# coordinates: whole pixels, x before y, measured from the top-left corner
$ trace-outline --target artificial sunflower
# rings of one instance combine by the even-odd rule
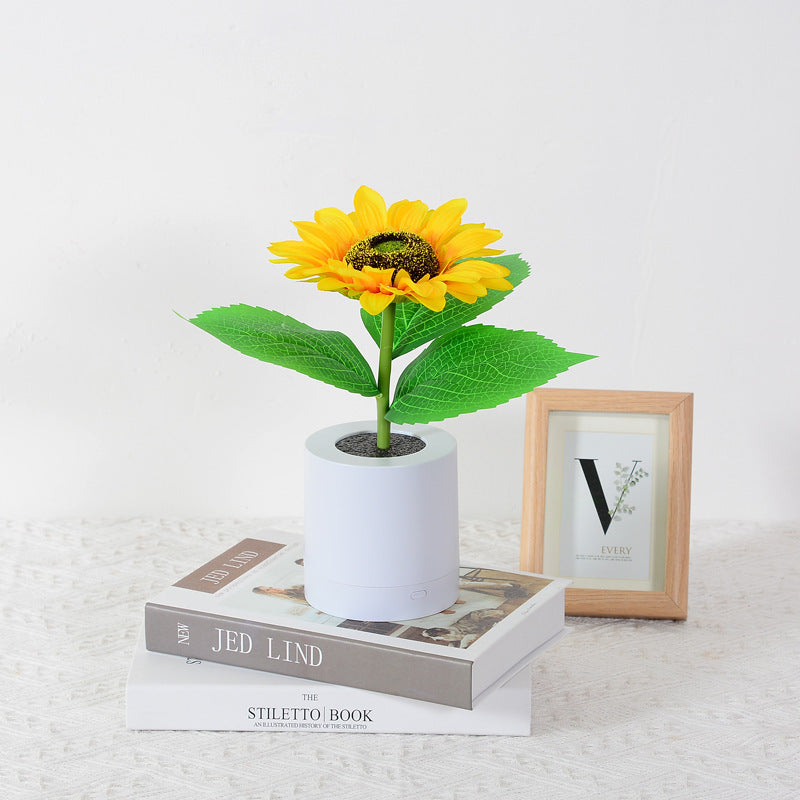
[[[466,199],[454,199],[432,210],[421,201],[400,200],[387,208],[382,195],[363,185],[355,192],[354,211],[348,214],[336,208],[324,208],[315,213],[313,222],[294,222],[301,239],[273,243],[268,249],[276,256],[274,263],[295,264],[285,274],[289,278],[315,282],[320,290],[337,292],[358,300],[370,315],[378,315],[394,302],[414,301],[436,312],[444,309],[447,295],[470,304],[490,290],[508,291],[514,287],[506,278],[510,271],[500,264],[481,260],[504,252],[486,247],[501,238],[501,231],[486,228],[483,223],[462,224],[461,219],[467,207]]]
[[[378,193],[362,185],[355,194],[353,213],[327,207],[316,212],[313,222],[294,222],[301,240],[273,243],[269,248],[278,263],[291,264],[287,277],[316,283],[320,290],[338,292],[361,302],[363,323],[379,348],[376,374],[350,337],[337,330],[321,330],[273,310],[241,304],[211,309],[196,316],[191,322],[246,355],[299,371],[309,376],[376,401],[376,446],[384,455],[391,452],[391,424],[427,423],[498,405],[532,390],[569,367],[592,357],[569,352],[537,333],[467,323],[497,303],[528,274],[528,264],[518,255],[497,256],[502,252],[488,247],[502,237],[498,230],[460,222],[468,204],[457,198],[432,209],[420,201],[401,200],[388,207]],[[390,403],[392,360],[427,345],[402,371]]]

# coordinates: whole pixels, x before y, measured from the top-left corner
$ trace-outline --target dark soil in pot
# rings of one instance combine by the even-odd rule
[[[336,448],[341,451],[352,455],[373,458],[394,457],[408,455],[420,451],[426,446],[424,441],[418,437],[406,434],[396,433],[390,433],[390,447],[386,450],[379,450],[377,446],[377,433],[364,432],[353,434],[343,438],[336,442]]]

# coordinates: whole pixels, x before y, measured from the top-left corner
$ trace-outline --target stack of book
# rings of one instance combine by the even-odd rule
[[[303,594],[303,537],[267,530],[261,538],[247,538],[185,577],[146,604],[144,633],[137,645],[127,684],[127,726],[133,729],[238,730],[529,735],[531,717],[530,662],[564,635],[564,580],[477,566],[461,566],[459,599],[453,607],[430,617],[399,622],[362,622],[331,617],[307,605]]]

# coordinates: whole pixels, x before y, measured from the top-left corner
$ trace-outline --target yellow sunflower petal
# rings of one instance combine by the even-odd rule
[[[271,259],[275,263],[290,263],[307,266],[322,265],[327,261],[328,256],[321,248],[304,241],[289,241],[272,243],[267,250],[279,258]]]
[[[393,294],[375,293],[365,291],[360,296],[360,302],[365,311],[374,316],[381,313],[394,299]]]
[[[421,230],[429,210],[427,205],[420,201],[401,200],[393,204],[389,208],[387,214],[387,224],[390,229],[416,233]]]
[[[343,288],[347,288],[345,282],[338,278],[329,276],[321,279],[317,282],[318,289],[322,291],[338,291]]]
[[[446,299],[443,295],[442,297],[434,296],[430,297],[426,296],[418,295],[415,298],[420,304],[435,312],[439,312],[443,310],[446,304]]]
[[[314,222],[300,221],[296,221],[292,223],[304,241],[317,247],[329,254],[336,244],[336,239],[334,235],[318,224]]]
[[[459,231],[448,240],[441,255],[447,263],[463,258],[472,256],[479,250],[501,238],[503,234],[497,230],[481,228],[473,228]]]
[[[454,290],[450,287],[448,287],[448,293],[457,299],[469,304],[476,302],[477,298],[476,296],[468,294],[464,294],[456,290]]]
[[[387,224],[386,219],[387,214],[385,202],[380,194],[366,186],[361,186],[357,191],[354,198],[355,215],[357,220],[356,225],[361,236],[366,236],[384,230]]]
[[[319,273],[325,269],[315,266],[300,266],[289,269],[284,273],[286,277],[297,280],[303,280],[321,274]]]
[[[472,259],[453,265],[447,270],[447,274],[449,275],[461,270],[469,270],[483,277],[505,277],[510,274],[510,270],[506,267],[498,263]]]
[[[449,201],[440,206],[432,212],[426,221],[422,235],[435,247],[440,241],[453,234],[459,227],[461,218],[467,207],[467,201],[463,198]]]
[[[382,287],[388,289],[392,289],[392,276],[394,271],[390,269],[380,269],[367,266],[361,270],[356,270],[348,265],[348,269],[352,271],[354,278],[363,281],[364,285],[371,287],[375,292]]]
[[[486,288],[480,283],[471,283],[449,282],[447,284],[447,289],[450,294],[468,295],[475,297],[480,297],[484,296],[488,293]]]
[[[440,277],[447,282],[453,281],[457,282],[468,283],[479,282],[484,277],[479,271],[465,267],[458,264],[440,273]]]
[[[405,274],[405,279],[399,280],[395,278],[395,284],[399,290],[410,297],[417,299],[426,299],[432,300],[444,299],[446,292],[446,285],[441,281],[437,279],[430,280],[427,276],[420,281],[416,282],[410,279],[405,271],[400,272]]]
[[[468,230],[485,229],[485,223],[460,223],[457,227],[453,228],[451,232],[446,236],[441,238],[439,242],[440,247],[448,241],[456,234]]]
[[[325,208],[317,211],[314,216],[317,223],[328,231],[336,241],[334,248],[336,258],[341,260],[350,248],[358,239],[358,233],[352,221],[347,214],[337,208]]]
[[[514,286],[508,281],[503,278],[485,278],[480,282],[489,289],[504,291],[508,291],[513,290]]]
[[[341,259],[330,259],[326,265],[326,270],[329,274],[341,277],[344,279],[345,277],[349,278],[361,274],[352,267],[345,261]]]

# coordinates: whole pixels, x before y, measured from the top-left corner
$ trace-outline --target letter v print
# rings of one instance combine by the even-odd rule
[[[595,463],[596,459],[590,459],[578,458],[591,496],[604,534],[606,534],[616,513],[629,482],[640,461],[634,461],[633,467],[623,488],[616,509],[610,511],[599,477]]]

